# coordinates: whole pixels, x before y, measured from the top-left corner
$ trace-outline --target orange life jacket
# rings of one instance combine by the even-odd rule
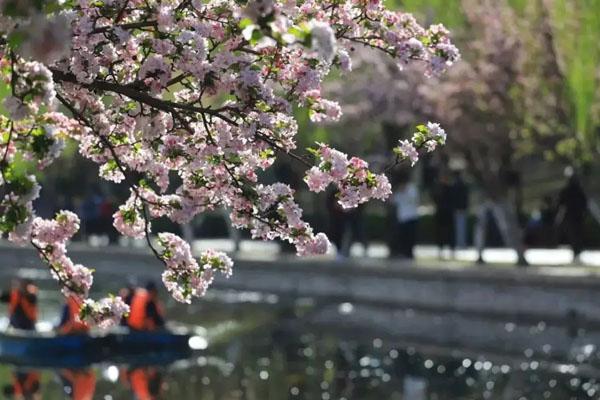
[[[137,369],[129,372],[129,380],[131,388],[135,395],[137,400],[153,400],[157,398],[150,391],[150,385],[152,380],[157,379],[156,373],[142,369]]]
[[[37,322],[37,317],[38,313],[37,306],[29,300],[27,295],[23,294],[20,289],[12,289],[10,293],[9,306],[9,313],[12,317],[19,307],[28,319],[33,323]],[[28,286],[26,290],[28,295],[37,295],[37,290],[33,287]]]
[[[89,327],[87,324],[80,320],[79,316],[80,308],[81,308],[80,304],[74,296],[70,296],[67,300],[68,314],[68,318],[66,322],[59,328],[60,333],[65,334],[72,334],[83,333],[89,331]]]
[[[30,372],[26,374],[25,379],[19,379],[19,374],[13,374],[13,388],[15,397],[22,397],[28,395],[34,394],[39,388],[40,378],[40,374],[36,372]]]
[[[131,302],[129,318],[128,319],[128,324],[130,328],[138,330],[153,330],[157,328],[154,320],[147,315],[147,307],[150,302],[155,302],[157,311],[160,315],[164,315],[161,307],[153,296],[145,289],[137,289]]]
[[[92,400],[94,396],[96,384],[96,377],[93,371],[73,371],[67,370],[61,372],[62,377],[67,380],[71,386],[72,391],[70,396],[74,400]]]

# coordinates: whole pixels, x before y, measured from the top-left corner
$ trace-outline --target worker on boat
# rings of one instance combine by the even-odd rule
[[[119,290],[119,295],[123,300],[125,304],[131,307],[132,301],[136,290],[133,284],[128,284],[127,286]],[[127,326],[128,324],[127,317],[123,316],[120,322],[121,327],[122,326]]]
[[[126,372],[125,379],[134,395],[135,400],[157,400],[164,390],[165,387],[162,375],[156,367],[142,367],[130,370]]]
[[[69,398],[73,400],[93,400],[96,386],[96,377],[94,372],[91,368],[87,370],[62,370],[59,374],[63,382],[65,392],[70,396]]]
[[[165,323],[163,309],[158,298],[158,290],[156,284],[151,281],[143,288],[137,289],[131,302],[129,318],[128,319],[128,325],[131,329],[145,331],[161,329],[165,327]]]
[[[89,332],[89,326],[79,318],[79,314],[81,307],[81,302],[75,295],[69,295],[63,309],[60,322],[57,329],[62,334],[81,334]]]
[[[41,399],[40,387],[40,373],[35,371],[20,371],[18,370],[12,373],[12,380],[11,384],[4,386],[3,390],[4,398],[20,400],[36,400]]]
[[[9,304],[9,320],[10,326],[16,329],[29,330],[35,330],[35,325],[37,321],[38,312],[37,303],[37,294],[38,290],[31,280],[25,279],[13,281],[11,291],[0,293],[0,301]]]

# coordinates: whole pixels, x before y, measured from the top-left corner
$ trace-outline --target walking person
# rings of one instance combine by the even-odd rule
[[[399,177],[397,190],[394,194],[393,199],[396,211],[398,255],[404,258],[414,259],[414,247],[416,243],[418,222],[418,215],[419,195],[417,187],[410,179],[410,174],[406,172]]]
[[[367,251],[367,240],[366,242],[363,226],[363,213],[364,207],[362,205],[352,209],[344,209],[338,202],[337,191],[332,191],[328,194],[327,201],[327,206],[329,217],[329,236],[337,251],[337,260],[343,260],[349,257],[352,244],[357,241],[363,245],[365,255]]]
[[[588,205],[588,201],[582,186],[577,176],[569,169],[565,172],[569,177],[567,183],[559,193],[558,208],[559,215],[562,215],[562,221],[561,226],[566,236],[568,242],[573,252],[573,260],[577,262],[583,248],[584,228],[584,224],[587,213]]]
[[[540,242],[542,246],[551,248],[556,247],[556,229],[557,205],[555,199],[550,195],[543,196],[542,204],[540,208],[540,223],[541,225]]]
[[[453,205],[453,213],[455,236],[455,248],[462,249],[467,247],[468,225],[469,193],[469,189],[463,178],[461,171],[455,171],[451,191],[451,197],[450,199]]]
[[[522,201],[521,184],[520,174],[507,163],[502,165],[498,174],[498,186],[504,189],[502,193],[490,187],[486,190],[486,196],[481,203],[477,215],[477,220],[474,235],[474,242],[478,256],[477,263],[484,264],[483,251],[486,244],[486,235],[487,231],[488,217],[493,218],[498,228],[505,246],[507,246],[515,250],[517,254],[517,265],[522,266],[527,266],[528,264],[525,258],[525,247],[523,237],[523,233],[519,221],[519,215]]]
[[[435,207],[435,213],[434,218],[436,239],[436,243],[439,249],[439,258],[443,258],[444,248],[449,248],[452,257],[454,248],[454,204],[451,197],[452,191],[452,186],[449,178],[449,174],[445,171],[441,171],[433,188],[432,193],[433,200]]]

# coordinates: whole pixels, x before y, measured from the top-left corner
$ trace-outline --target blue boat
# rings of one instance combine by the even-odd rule
[[[190,334],[186,332],[176,332],[168,330],[147,332],[131,331],[125,330],[99,334],[59,335],[52,333],[45,333],[13,330],[0,334],[0,362],[21,366],[59,368],[80,368],[99,363],[127,364],[136,366],[166,364],[181,359],[188,358],[191,354],[191,349],[189,345]]]

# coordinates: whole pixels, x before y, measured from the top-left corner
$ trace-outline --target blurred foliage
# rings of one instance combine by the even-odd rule
[[[416,14],[419,19],[428,23],[441,23],[450,29],[460,28],[465,26],[466,20],[459,0],[429,0],[425,1],[421,0],[388,0],[385,4],[393,8]]]
[[[509,27],[519,38],[524,56],[511,61],[520,64],[522,74],[511,90],[511,95],[518,106],[524,107],[522,118],[517,124],[515,141],[520,140],[516,149],[521,155],[544,154],[546,158],[580,165],[593,164],[600,150],[600,49],[600,0],[506,0],[506,7],[510,8],[514,18]],[[497,6],[503,1],[489,0],[388,0],[387,5],[415,13],[422,22],[441,22],[451,29],[454,37],[466,60],[476,63],[469,49],[474,38],[473,27],[466,16],[474,4]]]
[[[598,99],[598,84],[600,80],[600,43],[598,39],[600,35],[600,3],[596,0],[552,0],[549,12],[554,40],[557,49],[559,65],[564,76],[564,80],[567,87],[571,111],[572,125],[578,137],[584,144],[586,148],[600,151],[600,144],[598,128],[600,123],[597,107]]]

